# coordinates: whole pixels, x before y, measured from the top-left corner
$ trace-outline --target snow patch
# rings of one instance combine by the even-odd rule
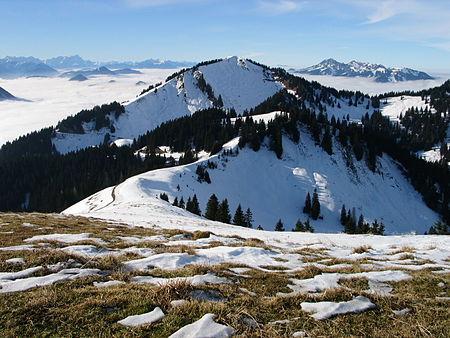
[[[357,296],[353,300],[345,302],[323,302],[313,303],[305,302],[301,303],[301,307],[303,311],[307,312],[312,313],[311,317],[317,320],[322,320],[327,319],[334,316],[339,315],[351,313],[358,313],[366,311],[372,309],[376,307],[368,298],[361,296]]]

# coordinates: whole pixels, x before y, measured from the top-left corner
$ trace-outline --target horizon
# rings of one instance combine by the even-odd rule
[[[176,62],[183,63],[191,63],[195,64],[213,59],[193,60],[165,59],[154,57],[149,57],[145,59],[134,60],[129,58],[125,58],[122,60],[113,59],[105,60],[93,60],[82,56],[78,54],[68,55],[57,55],[46,58],[41,58],[31,55],[0,55],[0,59],[9,58],[29,58],[29,57],[38,59],[44,62],[53,58],[66,57],[66,58],[73,57],[79,57],[85,61],[98,62],[100,67],[107,67],[103,64],[118,62],[135,62],[133,63],[143,62],[148,60]],[[313,64],[307,65],[297,65],[277,64],[273,65],[269,64],[264,64],[271,67],[291,68],[295,68],[299,69],[305,67],[314,66],[324,61],[331,59],[340,63],[347,64],[354,61],[361,63],[374,64],[378,64],[380,63],[375,62],[351,59],[352,60],[337,60],[332,57],[320,60]],[[433,68],[429,69],[413,69],[430,73],[431,73],[445,77],[450,75],[450,67],[446,69]],[[248,59],[261,63],[257,58],[242,57],[238,55],[233,55],[220,58],[218,59],[224,59],[232,57],[236,57]],[[380,64],[389,68],[411,68],[399,65],[389,66],[384,64]]]
[[[99,2],[92,0],[38,1],[24,0],[12,2],[0,0],[2,8],[0,15],[0,29],[9,34],[2,37],[2,57],[11,55],[22,56],[29,55],[42,59],[46,59],[62,55],[80,55],[84,59],[99,61],[121,61],[153,59],[196,62],[236,55],[274,66],[307,67],[330,57],[345,63],[352,60],[382,64],[388,67],[405,67],[427,71],[449,71],[450,41],[450,24],[444,19],[450,17],[450,4],[439,0],[382,0],[379,4],[366,0],[332,0],[325,2],[316,2],[301,0],[250,0],[245,2],[233,0],[112,0]]]

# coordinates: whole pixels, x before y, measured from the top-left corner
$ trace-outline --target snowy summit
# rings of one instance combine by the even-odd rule
[[[349,77],[365,77],[372,78],[377,82],[397,82],[402,81],[425,80],[434,79],[426,73],[408,68],[389,68],[379,64],[354,61],[354,60],[348,63],[342,63],[330,58],[323,61],[316,65],[297,70],[294,69],[290,70],[294,73],[316,75],[325,75]]]

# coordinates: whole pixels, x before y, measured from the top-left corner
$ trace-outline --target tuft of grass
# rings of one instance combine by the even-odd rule
[[[402,260],[414,260],[415,258],[415,256],[414,255],[409,253],[404,253],[406,254],[403,254],[397,259]]]
[[[193,235],[193,240],[196,240],[204,238],[209,238],[212,233],[208,231],[195,231]]]

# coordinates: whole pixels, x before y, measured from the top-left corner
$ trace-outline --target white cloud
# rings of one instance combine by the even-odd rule
[[[376,34],[384,36],[391,40],[413,41],[419,44],[447,51],[450,51],[450,23],[448,19],[450,16],[450,2],[439,0],[383,0],[379,1],[371,0],[330,0],[348,12],[357,11],[363,17],[368,19],[360,23],[371,29],[363,30],[369,34]]]
[[[291,0],[258,0],[259,5],[259,9],[260,9],[267,13],[277,15],[297,11],[301,9],[303,5],[303,1]]]
[[[365,24],[372,24],[380,22],[388,19],[400,13],[402,8],[400,8],[396,5],[395,1],[389,0],[381,3],[381,5],[377,6],[377,7],[374,12],[368,15],[368,20]]]

